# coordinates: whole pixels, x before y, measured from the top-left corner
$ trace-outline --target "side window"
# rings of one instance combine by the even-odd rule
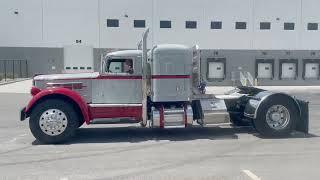
[[[133,74],[134,72],[133,67],[133,63],[132,59],[110,59],[112,60],[108,60],[107,67],[106,66],[106,71],[112,73],[124,73]]]
[[[220,21],[211,21],[211,29],[222,29],[222,22]]]
[[[289,22],[285,22],[284,25],[284,30],[294,30],[295,26],[295,23]]]
[[[145,20],[134,20],[134,27],[137,28],[145,28],[146,24],[145,26]]]
[[[166,20],[162,20],[161,22],[160,20],[160,28],[171,28],[171,21]]]
[[[197,21],[186,21],[185,24],[185,28],[188,29],[196,29],[197,27]]]
[[[235,25],[235,29],[246,29],[246,24],[248,23],[244,22],[236,22]]]
[[[107,27],[119,27],[119,20],[117,19],[107,19]]]
[[[310,30],[318,30],[318,23],[308,23],[307,29]]]
[[[269,22],[260,22],[260,30],[270,30],[271,28],[271,23]]]

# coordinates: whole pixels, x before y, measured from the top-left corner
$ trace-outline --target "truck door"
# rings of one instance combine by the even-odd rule
[[[102,73],[98,78],[93,81],[93,88],[92,103],[109,104],[133,104],[142,102],[142,97],[141,86],[142,80],[141,73],[136,71],[135,70],[134,58],[118,58],[116,59],[110,59],[105,66],[106,72]]]

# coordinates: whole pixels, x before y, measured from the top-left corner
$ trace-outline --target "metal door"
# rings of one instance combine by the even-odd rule
[[[224,63],[222,62],[209,62],[209,67],[208,78],[217,79],[223,79],[224,77],[225,72],[224,71]]]
[[[256,77],[261,78],[269,78],[271,79],[273,74],[272,65],[271,63],[258,63],[258,76]]]
[[[294,63],[282,63],[282,71],[281,78],[295,78],[296,76],[296,64]]]
[[[317,63],[306,63],[305,66],[305,78],[318,78],[319,74],[319,64]]]

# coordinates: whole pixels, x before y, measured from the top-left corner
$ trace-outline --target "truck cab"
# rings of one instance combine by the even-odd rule
[[[121,51],[109,53],[102,59],[100,77],[92,80],[92,103],[95,104],[141,104],[141,100],[142,96],[141,87],[142,72],[141,67],[141,54],[142,54],[140,50],[124,50],[126,51]]]

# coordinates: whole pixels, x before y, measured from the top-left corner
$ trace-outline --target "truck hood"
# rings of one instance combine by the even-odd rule
[[[94,72],[92,73],[86,73],[70,74],[57,74],[41,75],[35,76],[34,79],[35,81],[40,80],[64,80],[71,79],[69,80],[76,79],[87,79],[95,78],[99,76],[99,72]]]

